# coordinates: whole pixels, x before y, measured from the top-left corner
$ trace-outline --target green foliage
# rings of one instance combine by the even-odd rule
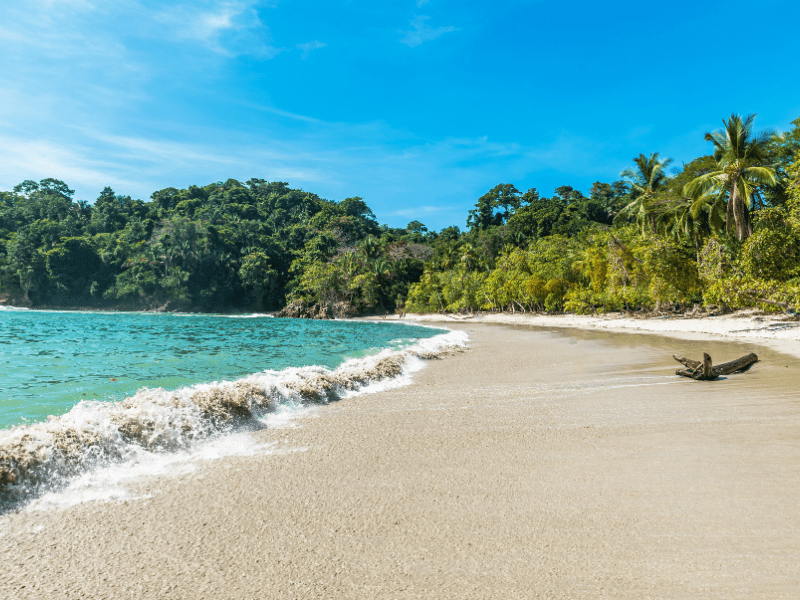
[[[701,284],[696,263],[694,259],[686,249],[670,239],[658,236],[647,240],[642,253],[643,258],[642,269],[649,281],[648,290],[648,297],[657,303],[665,302],[682,304],[701,299]]]
[[[380,230],[368,205],[360,198],[349,198],[338,204],[300,190],[290,189],[286,183],[252,179],[244,184],[234,179],[185,189],[167,188],[153,193],[150,203],[117,194],[106,186],[93,205],[72,200],[73,193],[64,182],[48,179],[38,182],[26,181],[0,197],[0,291],[32,305],[115,305],[140,308],[164,306],[189,309],[216,310],[237,307],[276,309],[284,305],[286,294],[298,286],[307,267],[332,259],[346,248],[367,238],[375,248]],[[398,272],[372,274],[385,281],[394,307],[399,294],[403,300],[408,286],[405,280],[421,273],[421,260],[415,272],[410,254],[392,261]],[[365,291],[363,296],[384,299],[381,293]],[[370,288],[365,275],[362,288]]]
[[[787,211],[781,208],[767,208],[756,213],[754,220],[755,233],[745,241],[742,247],[740,261],[744,275],[754,278],[777,280],[791,279],[800,276],[800,222],[791,218]]]
[[[393,311],[530,311],[592,313],[622,310],[655,310],[703,303],[725,310],[753,305],[768,310],[796,309],[800,298],[800,119],[794,122],[794,131],[778,136],[752,133],[752,117],[730,116],[722,130],[705,136],[714,146],[714,154],[690,161],[672,178],[665,173],[670,160],[641,153],[619,181],[593,183],[588,196],[569,186],[559,186],[548,199],[532,188],[522,195],[513,184],[500,184],[483,194],[469,213],[466,233],[453,226],[434,233],[416,219],[402,229],[379,225],[364,199],[355,196],[336,203],[279,182],[254,179],[159,190],[146,202],[104,188],[94,204],[73,200],[74,191],[59,180],[24,181],[9,192],[0,192],[0,291],[13,301],[32,306],[78,305],[197,310],[274,310],[294,301],[317,306],[317,314],[352,314]]]
[[[506,229],[511,240],[539,239],[553,235],[574,236],[584,229],[597,224],[610,225],[617,211],[627,198],[627,188],[625,182],[615,182],[614,185],[595,182],[592,197],[587,198],[580,192],[569,186],[562,186],[556,189],[553,198],[542,198],[534,187],[523,195],[523,204],[508,221]]]
[[[759,186],[755,194],[764,206],[783,206],[789,198],[789,185],[793,178],[790,172],[793,164],[796,164],[796,157],[800,151],[800,118],[792,120],[793,130],[772,137],[765,147],[766,164],[771,165],[775,170],[778,184],[769,186]]]
[[[732,309],[756,306],[764,310],[772,311],[792,308],[796,310],[800,301],[800,219],[791,211],[791,202],[788,209],[775,207],[758,211],[754,219],[754,234],[742,243],[711,238],[703,249],[700,273],[705,284],[704,297],[706,303]]]
[[[102,261],[92,240],[85,237],[68,237],[62,239],[50,250],[45,253],[45,266],[51,284],[56,288],[57,292],[71,298],[79,298],[91,293],[91,285],[97,281],[102,267]]]
[[[479,270],[473,247],[467,243],[462,246],[460,251],[461,257],[451,270],[440,272],[426,270],[420,282],[411,286],[408,302],[408,310],[416,312],[494,310],[536,310],[559,311],[563,308],[564,295],[575,280],[569,255],[572,245],[569,239],[564,236],[553,236],[546,239],[535,241],[526,249],[507,247],[501,254],[491,272]]]
[[[275,296],[279,286],[279,273],[272,267],[270,257],[262,251],[255,251],[243,257],[238,273],[243,285],[252,293],[253,299],[256,304],[271,307],[279,306],[279,299]]]
[[[723,121],[724,128],[716,132],[705,134],[705,139],[713,144],[716,169],[699,176],[687,183],[684,189],[685,195],[709,205],[717,204],[726,198],[726,230],[729,235],[734,234],[740,242],[753,234],[750,217],[751,203],[757,186],[774,187],[777,183],[776,169],[767,163],[768,156],[767,151],[768,145],[775,135],[771,132],[752,133],[752,126],[755,115],[751,114],[744,118],[732,113],[730,118]]]
[[[478,199],[474,210],[470,211],[467,222],[468,228],[484,230],[492,226],[505,224],[519,207],[521,202],[520,193],[512,184],[499,184]]]
[[[640,153],[634,160],[636,167],[624,170],[621,175],[630,181],[631,190],[630,194],[631,202],[620,210],[616,218],[622,221],[635,220],[643,231],[650,228],[654,233],[656,230],[656,195],[665,188],[669,179],[665,169],[671,164],[672,159],[661,159],[658,153],[653,153],[648,157]]]

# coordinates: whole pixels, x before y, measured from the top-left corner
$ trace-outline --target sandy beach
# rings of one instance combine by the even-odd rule
[[[527,325],[546,328],[578,329],[627,333],[654,334],[688,340],[720,339],[741,341],[767,346],[785,353],[800,357],[800,321],[781,313],[769,315],[756,310],[746,310],[735,313],[710,317],[697,317],[683,316],[637,317],[616,313],[592,316],[586,315],[563,314],[557,315],[523,313],[435,314],[422,314],[408,315],[407,319],[421,323],[432,322],[459,323],[471,322],[516,325]]]
[[[470,349],[429,362],[410,385],[317,407],[290,426],[253,433],[271,452],[212,461],[193,474],[140,479],[131,492],[140,499],[79,504],[63,510],[28,511],[0,516],[0,597],[17,599],[76,598],[262,599],[303,598],[647,599],[654,598],[795,599],[800,588],[800,370],[797,340],[740,335],[738,341],[705,331],[622,333],[623,327],[534,325],[526,321],[483,318],[440,324],[469,332]],[[750,372],[711,383],[676,378],[672,352],[695,357],[705,350],[719,363],[755,350],[762,360]]]

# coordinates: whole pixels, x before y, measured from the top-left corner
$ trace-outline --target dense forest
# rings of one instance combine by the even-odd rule
[[[622,310],[657,311],[705,308],[721,312],[744,307],[794,311],[800,300],[800,118],[784,133],[754,131],[752,117],[730,116],[720,130],[705,134],[710,153],[677,167],[657,153],[640,154],[616,182],[595,182],[587,195],[569,186],[557,187],[549,198],[532,188],[523,193],[511,184],[499,184],[480,197],[469,213],[465,232],[454,226],[433,233],[417,220],[402,229],[379,225],[367,204],[359,197],[334,202],[278,182],[255,179],[160,190],[143,202],[105,188],[93,204],[73,198],[74,192],[60,180],[25,181],[0,195],[0,301],[19,306],[208,311],[283,310],[285,315],[324,317],[399,311],[536,311],[585,313]]]

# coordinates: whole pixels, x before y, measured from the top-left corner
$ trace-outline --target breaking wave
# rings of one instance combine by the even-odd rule
[[[123,401],[82,401],[65,414],[40,423],[18,426],[0,431],[0,503],[9,510],[21,502],[66,485],[72,479],[92,469],[136,460],[143,452],[163,454],[189,450],[225,434],[264,427],[265,418],[282,407],[323,404],[346,397],[408,383],[412,373],[420,368],[425,360],[460,351],[465,347],[468,339],[464,332],[452,331],[422,340],[403,350],[384,350],[374,355],[347,361],[334,370],[316,366],[259,372],[239,380],[200,384],[171,391],[160,388],[143,388]]]

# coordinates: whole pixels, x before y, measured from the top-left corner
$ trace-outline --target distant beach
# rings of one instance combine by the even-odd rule
[[[749,342],[707,337],[700,341],[589,330],[438,321],[470,335],[469,351],[428,361],[410,385],[346,399],[315,409],[285,426],[270,428],[251,434],[267,451],[248,456],[229,456],[183,474],[140,478],[125,502],[88,502],[60,510],[22,512],[0,518],[0,551],[4,566],[0,595],[13,598],[116,597],[169,598],[569,598],[722,597],[735,599],[792,598],[800,585],[800,565],[796,559],[800,458],[799,359]],[[763,360],[750,372],[711,383],[675,378],[672,351],[693,357],[704,350],[721,361],[755,350]]]
[[[757,310],[746,310],[724,315],[699,317],[683,316],[635,316],[619,313],[612,313],[595,316],[568,314],[512,313],[442,314],[409,314],[404,317],[407,321],[458,323],[471,322],[534,326],[548,328],[574,328],[595,331],[652,334],[690,340],[719,339],[763,344],[777,350],[800,357],[800,320],[784,313],[766,314]],[[400,318],[396,315],[388,318]]]

